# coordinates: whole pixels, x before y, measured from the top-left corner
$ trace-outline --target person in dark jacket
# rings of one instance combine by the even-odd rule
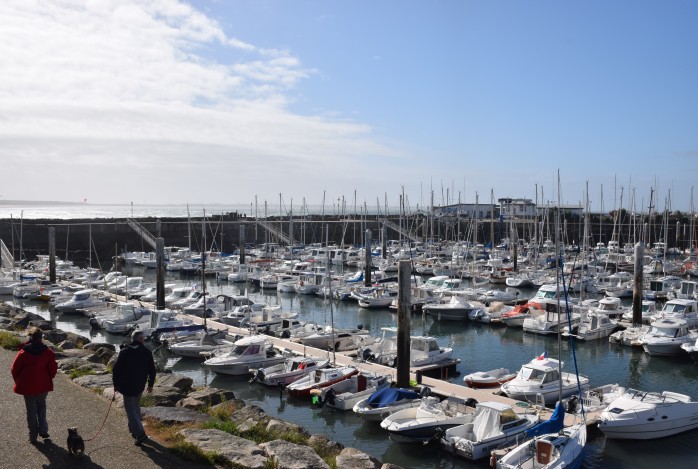
[[[46,404],[48,392],[53,391],[53,379],[57,372],[57,365],[54,352],[45,345],[42,341],[43,332],[38,327],[33,327],[28,331],[29,340],[23,344],[15,358],[11,367],[11,372],[14,382],[13,389],[15,393],[23,395],[25,403],[29,433],[29,441],[34,445],[37,441],[37,437],[40,436],[45,439],[49,439],[48,426],[46,416],[47,408]]]
[[[123,348],[118,355],[113,368],[113,382],[115,391],[123,394],[124,407],[128,420],[128,427],[131,434],[135,439],[135,444],[139,446],[148,439],[141,421],[141,413],[140,402],[144,389],[148,393],[152,393],[153,386],[155,381],[156,373],[152,352],[144,346],[145,335],[143,331],[138,330],[132,333],[132,343]]]

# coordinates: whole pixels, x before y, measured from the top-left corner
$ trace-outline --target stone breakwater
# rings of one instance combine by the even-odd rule
[[[192,378],[172,373],[158,373],[152,394],[144,396],[143,416],[148,427],[176,429],[176,438],[204,454],[215,454],[216,464],[224,467],[309,469],[339,467],[343,469],[393,469],[399,466],[382,463],[370,455],[327,439],[324,435],[312,435],[303,427],[270,417],[260,408],[237,399],[232,391],[208,387],[194,390]],[[72,382],[114,401],[115,407],[123,407],[122,397],[114,394],[110,371],[117,353],[113,345],[104,343],[92,343],[85,337],[53,328],[50,322],[40,316],[2,303],[0,307],[0,328],[17,335],[23,342],[27,328],[35,326],[44,330],[45,342],[55,351],[60,371],[74,377]],[[256,435],[255,441],[244,437],[247,435]],[[235,429],[229,432],[215,427]]]

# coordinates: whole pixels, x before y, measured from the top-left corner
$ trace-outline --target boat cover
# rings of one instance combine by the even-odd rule
[[[564,425],[565,411],[562,403],[558,403],[552,415],[549,420],[540,423],[525,432],[526,437],[530,438],[549,433],[555,433],[560,431]]]
[[[420,397],[418,393],[412,390],[401,388],[392,388],[388,387],[375,392],[368,398],[367,402],[371,408],[378,408],[385,407],[392,403],[406,399],[416,399]]]

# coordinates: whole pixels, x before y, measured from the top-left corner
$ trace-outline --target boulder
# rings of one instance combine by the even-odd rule
[[[66,340],[57,345],[57,347],[61,349],[66,350],[76,349],[78,347],[77,346],[75,342],[71,340]]]
[[[298,425],[291,423],[279,420],[274,419],[270,419],[266,427],[267,431],[272,432],[277,435],[290,434],[290,433],[303,435],[305,436],[309,436],[308,430]]]
[[[258,424],[266,426],[270,418],[262,409],[254,405],[246,405],[246,406],[232,413],[230,417],[233,422],[237,424],[239,431],[244,432],[249,430]]]
[[[83,348],[85,348],[84,349],[92,352],[96,352],[98,350],[102,348],[106,348],[112,351],[112,352],[116,352],[116,348],[115,345],[101,342],[94,342],[86,344]]]
[[[267,466],[267,458],[263,450],[253,442],[244,439],[216,429],[194,429],[191,428],[180,430],[179,434],[183,436],[186,442],[194,445],[203,451],[214,453],[228,462],[228,464],[234,467],[243,467],[253,469],[263,469]]]
[[[95,350],[93,354],[87,356],[85,360],[96,363],[100,363],[106,365],[110,362],[112,358],[116,353],[115,351],[106,347],[101,347]]]
[[[181,407],[193,410],[203,411],[209,406],[204,402],[191,397],[185,397],[176,403],[176,407]]]
[[[209,387],[191,392],[186,397],[201,401],[209,405],[214,406],[221,403],[235,398],[234,392],[211,387]]]
[[[221,403],[211,407],[211,414],[224,416],[229,419],[231,415],[238,410],[244,407],[246,404],[245,402],[239,399],[233,399]]]
[[[282,440],[275,440],[258,445],[264,450],[268,457],[273,459],[275,467],[279,469],[329,469],[330,467],[313,449],[307,446],[292,443]]]
[[[99,375],[96,374],[92,375],[85,375],[74,379],[73,382],[87,388],[94,389],[103,389],[108,388],[113,386],[111,374],[106,373]]]
[[[172,373],[157,373],[155,385],[165,387],[174,387],[179,389],[185,393],[189,393],[192,389],[193,379],[189,377],[180,374]]]
[[[186,393],[179,388],[170,386],[155,386],[151,394],[144,394],[147,398],[150,405],[157,406],[174,407],[176,403],[185,397]]]
[[[147,417],[155,419],[166,425],[179,424],[204,423],[210,420],[209,416],[203,413],[196,411],[179,407],[166,407],[156,406],[154,407],[142,407],[141,412],[143,417]]]
[[[33,313],[25,312],[27,313],[15,315],[12,325],[12,329],[20,330],[27,329],[32,321],[45,321],[43,317],[39,315]]]
[[[344,448],[336,458],[336,463],[337,467],[341,467],[343,469],[379,469],[381,466],[381,462],[375,458],[355,448]]]
[[[402,467],[391,463],[384,463],[381,467],[380,469],[403,469]]]
[[[324,435],[320,434],[310,436],[308,440],[308,444],[312,447],[318,449],[324,449],[328,450],[333,453],[338,453],[344,449],[344,445],[336,441],[330,440]]]

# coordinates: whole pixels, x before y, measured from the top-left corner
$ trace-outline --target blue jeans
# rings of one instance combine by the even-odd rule
[[[142,436],[145,432],[141,420],[141,414],[140,401],[142,393],[135,396],[123,396],[124,407],[128,421],[128,428],[132,436],[135,438]]]
[[[36,395],[24,395],[25,407],[26,405],[27,422],[29,430],[29,436],[30,440],[35,441],[40,433],[43,434],[48,434],[48,426],[46,418],[46,401],[48,393],[44,393]]]

